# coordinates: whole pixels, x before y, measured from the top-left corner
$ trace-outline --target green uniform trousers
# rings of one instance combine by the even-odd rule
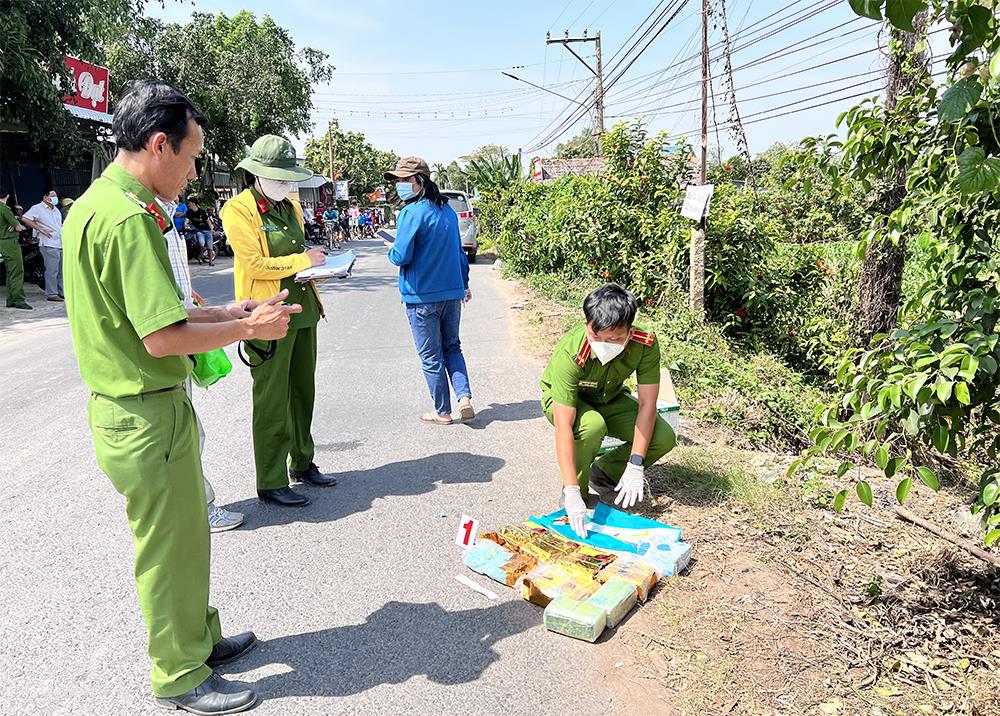
[[[253,381],[253,413],[252,424],[257,486],[259,490],[279,489],[289,485],[288,468],[305,471],[313,460],[315,449],[311,428],[315,396],[315,375],[317,355],[317,328],[312,326],[289,330],[286,336],[278,341],[275,356],[251,370]]]
[[[0,256],[6,269],[6,305],[10,307],[25,303],[25,297],[23,281],[24,277],[23,258],[21,248],[16,238],[10,239],[0,239]]]
[[[126,500],[126,512],[134,539],[136,588],[148,633],[148,651],[152,661],[151,678],[154,696],[173,697],[197,687],[213,672],[204,664],[221,635],[218,612],[209,605],[210,540],[195,415],[185,391],[179,390],[126,398],[92,395],[87,408],[98,464]]]
[[[625,392],[603,405],[590,404],[578,398],[576,420],[574,426],[577,480],[583,495],[587,494],[589,484],[590,468],[597,457],[604,437],[610,435],[626,443],[610,451],[595,461],[599,469],[615,483],[620,480],[632,451],[632,444],[638,412],[638,401]],[[676,439],[673,429],[661,416],[657,415],[652,436],[644,462],[645,467],[651,466],[676,445]],[[551,398],[546,396],[543,400],[543,411],[551,424],[553,421]]]

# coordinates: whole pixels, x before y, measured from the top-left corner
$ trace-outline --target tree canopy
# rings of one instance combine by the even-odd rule
[[[119,34],[142,14],[145,3],[139,0],[64,0],[55,11],[52,6],[30,0],[7,0],[0,15],[0,100],[0,121],[22,124],[31,144],[37,148],[45,147],[55,157],[67,157],[79,153],[88,137],[81,134],[74,119],[63,107],[63,93],[71,84],[71,78],[63,62],[67,54],[93,61],[103,59],[101,39]]]
[[[585,127],[580,133],[564,142],[557,144],[554,156],[560,159],[589,158],[595,156],[596,150],[595,135],[592,127]]]
[[[197,13],[184,25],[144,18],[122,36],[109,43],[107,54],[111,69],[112,87],[119,96],[125,82],[134,78],[154,77],[173,84],[186,93],[209,119],[210,127],[206,137],[206,155],[215,155],[231,168],[245,156],[247,146],[264,134],[288,135],[305,133],[311,128],[312,85],[329,80],[333,70],[325,53],[308,47],[297,48],[290,34],[269,16],[258,18],[247,10],[234,15]]]
[[[325,175],[329,173],[329,151],[328,138],[332,132],[334,155],[334,173],[341,179],[349,182],[349,190],[352,196],[360,198],[386,183],[383,177],[384,173],[395,166],[399,158],[396,152],[379,150],[369,143],[361,132],[344,131],[334,119],[321,137],[308,139],[305,149],[306,166],[315,172]]]

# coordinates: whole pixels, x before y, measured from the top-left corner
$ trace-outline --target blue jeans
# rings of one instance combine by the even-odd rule
[[[207,249],[211,247],[212,243],[212,232],[208,230],[202,230],[194,232],[196,241],[199,245]]]
[[[422,304],[406,304],[406,311],[417,351],[421,360],[424,375],[434,402],[435,410],[439,415],[451,414],[449,379],[458,400],[472,397],[465,360],[462,353],[459,335],[462,306],[461,300],[453,300]]]

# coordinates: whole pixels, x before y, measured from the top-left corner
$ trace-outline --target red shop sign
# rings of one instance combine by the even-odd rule
[[[89,63],[74,57],[66,56],[65,63],[74,78],[74,84],[71,92],[64,99],[65,103],[71,105],[104,113],[108,113],[108,100],[109,68]]]

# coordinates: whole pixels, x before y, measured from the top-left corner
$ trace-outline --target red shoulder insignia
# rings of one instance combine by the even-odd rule
[[[653,333],[635,330],[633,333],[630,340],[640,343],[646,346],[651,346],[655,340],[655,334]]]
[[[590,357],[592,350],[589,342],[585,337],[579,351],[574,360],[575,363],[582,368]]]
[[[258,198],[256,201],[256,206],[259,213],[262,216],[267,213],[268,207],[266,201],[262,198]]]
[[[156,201],[152,201],[144,207],[146,211],[152,215],[155,219],[161,232],[166,230],[170,224],[163,215],[158,206]]]

